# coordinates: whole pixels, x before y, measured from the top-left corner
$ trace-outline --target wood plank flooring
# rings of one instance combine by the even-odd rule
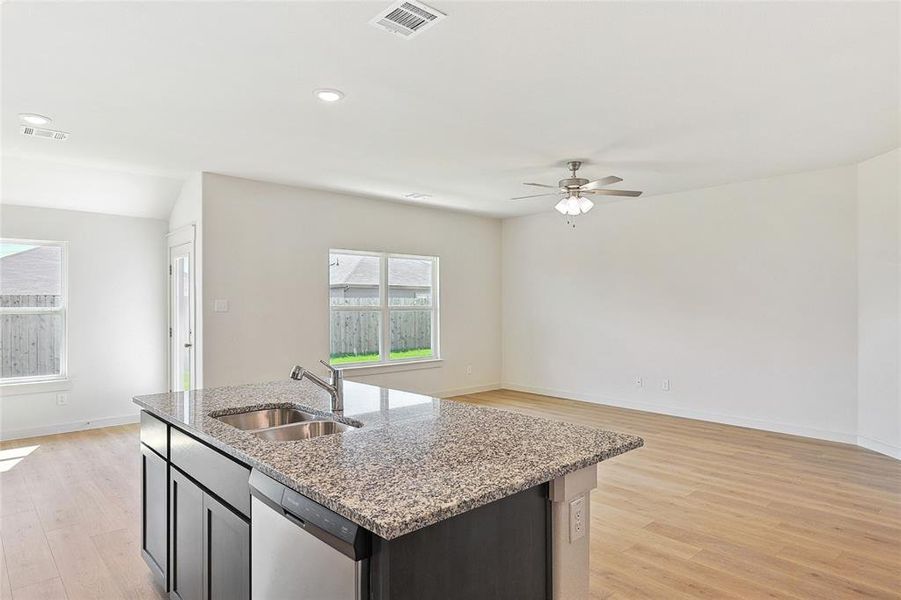
[[[901,598],[901,462],[856,447],[503,390],[465,396],[456,399],[637,434],[644,438],[647,446],[599,465],[599,488],[592,494],[592,599],[763,598],[827,599],[858,598]],[[0,443],[0,597],[4,599],[162,598],[139,554],[140,466],[137,425]]]
[[[64,599],[163,599],[167,597],[154,583],[140,555],[140,459],[137,424],[0,443],[0,540],[3,560],[0,566],[0,598],[57,600]]]
[[[901,598],[901,462],[858,447],[511,391],[502,390],[459,397],[455,399],[641,435],[646,447],[599,464],[599,485],[591,499],[591,582],[593,599],[666,598],[789,598],[802,599]]]

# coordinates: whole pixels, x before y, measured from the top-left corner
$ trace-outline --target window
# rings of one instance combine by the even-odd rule
[[[0,383],[24,383],[66,378],[66,243],[7,239],[0,239]]]
[[[330,361],[332,365],[349,364],[361,365],[406,362],[438,358],[438,257],[332,250],[329,255],[330,333]]]

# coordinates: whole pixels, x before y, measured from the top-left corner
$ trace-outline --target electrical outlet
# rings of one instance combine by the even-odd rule
[[[68,404],[68,399],[67,394],[63,393],[60,393],[56,395],[56,402],[58,406],[64,406]]]
[[[466,368],[466,373],[467,375],[471,375],[472,373],[472,365],[467,365]]]
[[[638,388],[642,388],[643,386],[643,381],[641,376],[635,376],[633,380],[634,385]]]
[[[215,299],[214,302],[214,312],[229,312],[229,303],[227,299]]]
[[[584,537],[586,525],[585,520],[585,497],[581,496],[570,502],[570,542],[573,542]]]
[[[670,391],[671,389],[671,384],[669,379],[664,379],[662,380],[661,389],[664,391]]]

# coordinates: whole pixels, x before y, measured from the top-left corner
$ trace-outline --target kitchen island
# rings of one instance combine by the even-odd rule
[[[145,501],[142,554],[174,598],[186,600],[197,590],[204,597],[248,597],[251,580],[255,591],[263,588],[259,573],[249,571],[249,526],[253,521],[248,481],[251,470],[337,516],[335,520],[357,526],[366,534],[362,595],[372,598],[583,597],[587,595],[589,506],[588,493],[596,484],[596,463],[643,445],[639,437],[352,382],[345,383],[343,413],[329,413],[329,395],[310,382],[287,381],[137,397],[134,401],[142,407]],[[300,441],[273,441],[226,423],[219,417],[272,408],[293,408],[355,428]],[[181,527],[195,510],[182,511],[184,498],[195,498],[194,506],[211,507],[196,526]],[[233,566],[215,572],[211,559],[228,550],[217,562]],[[239,575],[241,561],[248,561],[247,577]],[[211,592],[218,582],[222,593]]]

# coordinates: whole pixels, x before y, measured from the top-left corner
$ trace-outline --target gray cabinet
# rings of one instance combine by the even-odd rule
[[[210,495],[205,494],[203,499],[204,511],[205,540],[204,557],[205,580],[209,588],[204,597],[219,600],[247,600],[250,596],[250,527],[248,523]]]
[[[167,588],[168,556],[168,462],[142,443],[141,445],[142,460],[141,487],[142,498],[141,529],[141,553],[158,583],[165,589]]]
[[[171,554],[170,595],[177,600],[245,600],[250,597],[250,527],[248,522],[204,490],[176,468],[171,468],[170,485],[171,520]]]
[[[170,478],[170,503],[171,507],[170,534],[171,543],[170,552],[170,596],[177,600],[203,600],[204,540],[203,530],[204,518],[204,493],[201,488],[173,467]]]

